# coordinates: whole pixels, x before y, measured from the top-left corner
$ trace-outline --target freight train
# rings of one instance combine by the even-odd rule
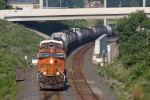
[[[87,41],[98,38],[100,35],[104,34],[111,35],[113,34],[114,26],[114,25],[109,26],[105,26],[101,25],[102,26],[98,26],[89,28],[73,28],[70,30],[64,30],[60,32],[56,32],[52,34],[50,39],[48,40],[44,40],[40,42],[40,45],[38,53],[38,75],[37,75],[39,87],[42,89],[60,89],[64,87],[65,81],[65,74],[64,76],[65,65],[66,53],[71,46],[74,45],[80,44],[86,41]]]

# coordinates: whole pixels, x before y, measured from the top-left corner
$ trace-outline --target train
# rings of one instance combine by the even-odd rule
[[[56,32],[51,34],[50,39],[41,41],[39,46],[38,55],[37,53],[38,61],[38,73],[37,77],[39,86],[41,89],[63,89],[65,85],[65,76],[64,71],[65,73],[65,67],[66,53],[68,52],[69,48],[75,45],[80,44],[84,42],[90,41],[90,40],[98,38],[100,35],[105,34],[110,35],[114,34],[114,25],[110,25],[106,26],[102,25],[101,26],[97,26],[85,28],[71,28],[71,30],[63,30],[60,32]]]

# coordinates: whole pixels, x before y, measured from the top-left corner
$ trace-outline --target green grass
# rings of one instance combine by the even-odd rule
[[[149,97],[150,99],[150,89],[149,91],[150,85],[150,81],[145,79],[145,76],[149,76],[148,75],[146,75],[150,73],[150,70],[146,70],[149,72],[144,73],[144,75],[139,77],[138,79],[134,79],[134,80],[132,79],[133,75],[134,74],[132,70],[134,69],[124,69],[124,66],[119,62],[121,61],[117,60],[115,62],[104,67],[100,67],[99,74],[100,76],[104,77],[109,80],[110,79],[117,80],[110,84],[110,89],[115,93],[117,98],[119,99],[117,100],[150,100]],[[118,83],[122,83],[122,85],[117,85]]]
[[[24,68],[28,66],[24,64],[26,63],[25,62],[24,58],[26,54],[28,57],[28,58],[27,62],[31,62],[31,58],[36,55],[39,46],[39,42],[44,39],[44,38],[38,35],[37,34],[26,29],[22,26],[14,23],[3,20],[0,19],[0,100],[14,100],[17,93],[17,85],[15,82],[15,69],[18,68]]]
[[[107,19],[106,21],[107,25],[110,24],[116,24],[117,23],[117,19]]]

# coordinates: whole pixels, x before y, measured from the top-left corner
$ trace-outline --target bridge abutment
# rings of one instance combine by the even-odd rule
[[[4,19],[4,14],[0,14],[0,19]]]

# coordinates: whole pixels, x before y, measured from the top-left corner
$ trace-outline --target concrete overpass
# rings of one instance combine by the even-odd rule
[[[148,17],[150,18],[150,7],[131,7],[127,8],[128,7],[124,8],[89,8],[71,9],[34,9],[31,11],[24,11],[14,12],[14,10],[0,10],[0,17],[1,19],[5,19],[9,21],[30,21],[47,20],[64,20],[81,19],[105,19],[103,18],[110,19],[116,19],[121,18],[128,15],[132,12],[135,12],[137,10],[144,10]]]

